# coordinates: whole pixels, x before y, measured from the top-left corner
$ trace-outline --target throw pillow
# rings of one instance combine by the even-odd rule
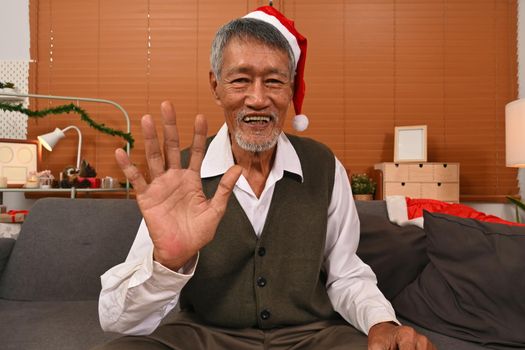
[[[525,346],[525,280],[525,228],[484,222],[441,214],[424,212],[424,226],[428,244],[427,251],[430,261],[419,277],[394,299],[393,304],[399,315],[421,326],[446,335],[500,349]]]
[[[424,231],[420,228],[415,226],[409,226],[401,227],[388,221],[385,201],[356,201],[361,229],[361,234],[357,254],[364,262],[370,266],[376,275],[379,288],[390,301],[417,277],[428,262],[428,258],[426,254],[426,240]]]

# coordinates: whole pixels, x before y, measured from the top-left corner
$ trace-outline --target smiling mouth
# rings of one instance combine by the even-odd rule
[[[271,116],[245,116],[243,119],[242,117],[242,121],[251,125],[264,125],[268,124],[272,120]]]

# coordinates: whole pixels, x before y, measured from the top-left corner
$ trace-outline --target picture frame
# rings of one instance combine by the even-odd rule
[[[36,140],[0,139],[0,177],[7,177],[7,183],[8,187],[21,187],[26,183],[29,172],[34,171],[36,172],[41,162],[41,144]]]
[[[427,162],[427,125],[417,125],[415,126],[401,126],[395,127],[394,156],[394,163],[411,162]]]

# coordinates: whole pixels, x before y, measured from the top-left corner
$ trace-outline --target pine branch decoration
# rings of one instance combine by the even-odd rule
[[[117,136],[122,138],[128,142],[130,146],[130,150],[134,145],[134,139],[130,133],[126,133],[122,131],[113,129],[108,127],[104,124],[100,124],[91,119],[85,110],[72,103],[55,107],[39,110],[31,110],[22,106],[21,104],[15,104],[1,103],[0,101],[0,109],[6,111],[22,113],[32,118],[42,118],[51,114],[62,114],[74,112],[80,115],[81,120],[85,121],[89,126],[103,133],[113,136]]]

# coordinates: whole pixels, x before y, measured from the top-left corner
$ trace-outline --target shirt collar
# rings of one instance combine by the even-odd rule
[[[227,126],[225,122],[211,142],[208,148],[201,167],[201,178],[205,178],[212,177],[224,174],[230,167],[234,165],[234,160]],[[272,171],[282,175],[285,171],[293,173],[303,178],[302,170],[299,158],[291,143],[285,134],[282,131],[278,138],[277,149]]]

